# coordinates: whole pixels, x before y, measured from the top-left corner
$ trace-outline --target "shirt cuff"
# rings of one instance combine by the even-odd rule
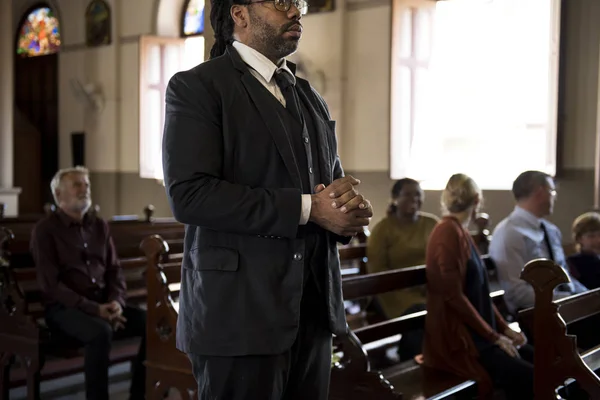
[[[306,225],[310,217],[311,208],[312,204],[312,198],[310,194],[304,194],[302,195],[301,210],[301,214],[300,218],[299,225]]]
[[[113,301],[117,301],[121,306],[124,309],[126,302],[124,296],[119,294],[117,294],[109,296],[108,300],[108,304],[109,303]]]

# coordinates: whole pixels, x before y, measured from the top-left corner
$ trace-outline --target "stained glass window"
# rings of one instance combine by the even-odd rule
[[[59,23],[52,10],[48,7],[39,7],[30,12],[22,24],[19,30],[19,36],[17,46],[17,54],[26,57],[38,56],[52,54],[58,52],[61,44],[59,29]]]
[[[188,0],[183,22],[183,36],[190,36],[202,34],[204,31],[204,22],[205,0]]]
[[[111,44],[111,15],[109,5],[103,0],[93,0],[88,6],[86,12],[86,42],[88,46],[96,46]]]

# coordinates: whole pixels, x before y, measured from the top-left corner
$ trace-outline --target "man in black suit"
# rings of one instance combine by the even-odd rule
[[[176,74],[169,83],[166,98],[166,118],[163,145],[163,160],[166,189],[174,216],[186,225],[186,231],[177,332],[177,347],[189,356],[198,385],[200,399],[234,399],[263,400],[298,399],[325,400],[328,396],[332,334],[341,335],[347,331],[336,242],[346,243],[369,222],[372,215],[371,204],[355,191],[359,181],[350,176],[345,177],[338,157],[334,123],[322,98],[306,81],[294,75],[295,66],[284,59],[296,50],[302,33],[301,17],[308,7],[304,0],[213,0],[211,17],[216,39],[210,60],[190,70]]]

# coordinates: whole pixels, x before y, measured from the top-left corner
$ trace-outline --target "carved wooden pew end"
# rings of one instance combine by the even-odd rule
[[[174,297],[179,294],[170,289],[180,282],[181,278],[180,268],[181,264],[181,253],[170,257],[168,244],[158,235],[152,235],[143,240],[140,246],[146,257],[148,264],[146,278],[148,294],[147,299],[147,331],[146,378],[146,399],[162,400],[166,392],[171,388],[176,388],[184,399],[192,399],[197,398],[197,384],[191,372],[191,363],[185,354],[177,350],[175,341],[178,312],[178,304],[174,303]]]
[[[582,354],[578,352],[576,336],[567,334],[567,324],[600,313],[600,289],[573,296],[553,302],[554,289],[561,284],[569,283],[570,279],[562,268],[552,261],[545,259],[537,259],[526,264],[521,274],[521,278],[530,284],[535,292],[535,303],[533,308],[523,310],[518,314],[522,324],[532,327],[535,345],[534,362],[534,389],[537,400],[556,399],[556,390],[572,378],[594,399],[600,399],[600,378],[592,371],[600,367],[600,346]]]

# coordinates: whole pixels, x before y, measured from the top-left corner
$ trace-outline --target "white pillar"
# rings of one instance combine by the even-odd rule
[[[14,75],[13,67],[14,59],[13,39],[14,35],[12,24],[12,0],[0,0],[0,89],[0,131],[0,189],[10,189],[13,185],[13,127]]]
[[[18,216],[18,196],[21,191],[17,188],[13,188],[13,130],[14,73],[13,68],[15,50],[13,47],[13,38],[14,32],[12,24],[12,0],[0,0],[0,121],[0,203],[4,203],[6,208],[5,212],[5,216]]]

